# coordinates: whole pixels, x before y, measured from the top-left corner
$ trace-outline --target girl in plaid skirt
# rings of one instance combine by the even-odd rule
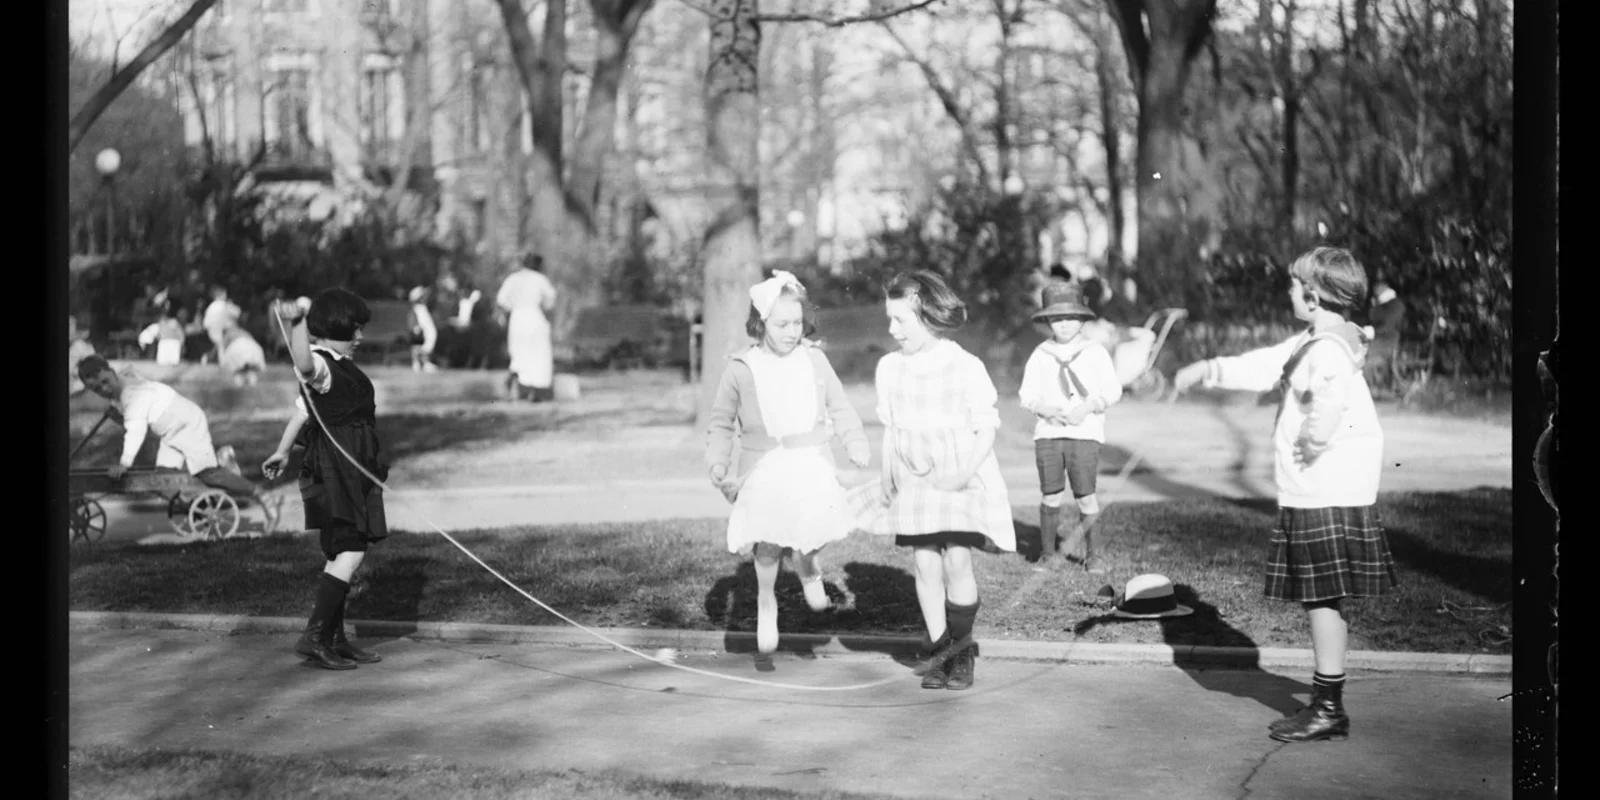
[[[854,527],[830,444],[837,436],[856,467],[867,467],[871,453],[859,416],[846,397],[841,383],[823,352],[807,339],[815,330],[804,288],[792,274],[780,270],[750,290],[751,306],[745,330],[758,344],[734,354],[723,372],[710,414],[706,459],[711,479],[733,504],[727,530],[728,551],[753,556],[758,585],[757,668],[766,671],[779,641],[775,582],[783,554],[791,552],[809,608],[820,612],[830,607],[816,555],[825,544],[846,537]],[[729,474],[736,441],[739,449],[737,473]]]
[[[921,271],[896,276],[885,288],[889,331],[901,350],[882,357],[876,370],[877,415],[885,427],[881,478],[851,491],[859,526],[867,532],[895,536],[897,545],[914,548],[917,594],[927,631],[923,658],[917,668],[926,689],[965,689],[972,686],[977,649],[972,637],[979,601],[972,560],[974,547],[1015,552],[1016,546],[1009,498],[992,448],[999,423],[998,394],[982,362],[945,336],[965,323],[966,307],[937,274]]]
[[[1347,320],[1364,307],[1367,290],[1366,272],[1347,249],[1318,246],[1290,265],[1290,299],[1297,318],[1310,324],[1307,330],[1280,344],[1229,358],[1216,358],[1189,365],[1178,372],[1174,384],[1181,392],[1196,384],[1219,388],[1282,392],[1274,432],[1275,474],[1279,497],[1278,524],[1271,534],[1265,593],[1271,598],[1302,603],[1308,613],[1316,665],[1312,702],[1305,708],[1270,725],[1271,737],[1281,741],[1344,739],[1350,723],[1341,703],[1348,630],[1339,606],[1343,598],[1389,594],[1397,585],[1394,563],[1374,508],[1382,463],[1383,436],[1363,370],[1363,360],[1373,332]]]
[[[388,536],[381,488],[346,458],[341,449],[381,481],[387,478],[387,466],[380,460],[373,385],[351,356],[362,340],[362,328],[371,318],[365,301],[342,287],[320,292],[308,309],[298,303],[278,302],[276,313],[291,325],[289,348],[296,370],[304,382],[301,401],[315,411],[301,439],[305,446],[299,483],[304,505],[306,528],[317,528],[326,563],[316,591],[314,608],[305,631],[295,647],[296,653],[327,669],[344,670],[381,660],[380,656],[356,648],[345,635],[343,623],[350,583],[370,544]],[[288,455],[282,445],[262,468],[275,475]],[[306,424],[306,417],[298,414],[291,427]]]

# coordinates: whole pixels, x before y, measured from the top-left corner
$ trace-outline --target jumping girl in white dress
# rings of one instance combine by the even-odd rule
[[[759,343],[730,357],[714,399],[705,455],[712,479],[733,504],[727,531],[729,552],[753,554],[759,589],[757,639],[760,654],[771,654],[778,645],[777,608],[774,587],[782,555],[792,551],[809,607],[820,612],[829,606],[816,556],[821,546],[849,535],[854,526],[829,442],[838,436],[853,465],[867,467],[871,452],[859,417],[844,395],[842,385],[823,352],[805,338],[814,332],[813,313],[805,300],[805,288],[789,272],[775,271],[772,278],[750,289],[752,306],[745,330]],[[729,475],[735,437],[740,451],[735,478]]]

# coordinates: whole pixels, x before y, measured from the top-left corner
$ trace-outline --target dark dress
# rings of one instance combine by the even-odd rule
[[[330,559],[339,552],[365,550],[365,544],[387,538],[388,532],[381,487],[360,472],[338,449],[342,449],[380,480],[387,480],[388,466],[380,460],[380,447],[376,429],[374,388],[370,380],[352,359],[324,355],[332,377],[330,391],[320,394],[301,389],[308,407],[316,409],[301,434],[305,448],[299,482],[305,509],[305,526],[321,530],[324,550]]]

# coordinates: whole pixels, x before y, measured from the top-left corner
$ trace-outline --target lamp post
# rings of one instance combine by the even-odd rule
[[[106,247],[108,256],[114,254],[115,218],[114,214],[115,200],[115,189],[114,178],[121,164],[120,152],[112,148],[105,148],[96,155],[95,162],[95,167],[101,176],[108,190],[106,217],[107,222]]]

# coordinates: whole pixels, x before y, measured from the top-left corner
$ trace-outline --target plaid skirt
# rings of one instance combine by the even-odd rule
[[[1391,593],[1398,585],[1394,562],[1373,506],[1355,507],[1303,508],[1280,507],[1278,521],[1269,540],[1270,554],[1265,576],[1265,594],[1268,598],[1299,602],[1316,602],[1348,597],[1371,597]]]

